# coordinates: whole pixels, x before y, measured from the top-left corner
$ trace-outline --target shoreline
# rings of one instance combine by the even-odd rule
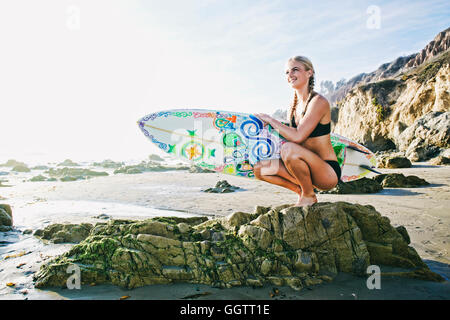
[[[19,230],[1,238],[0,257],[26,251],[34,251],[22,256],[2,261],[0,280],[0,299],[60,299],[65,297],[72,299],[115,299],[103,285],[75,292],[34,289],[31,281],[32,273],[38,270],[39,262],[44,262],[40,255],[51,256],[61,253],[72,245],[66,244],[45,244],[31,235],[20,234],[29,227],[34,231],[37,227],[56,222],[102,222],[94,217],[104,213],[113,218],[141,219],[152,217],[151,212],[157,215],[164,213],[185,216],[191,215],[224,216],[236,211],[253,212],[255,205],[268,206],[295,203],[296,195],[288,190],[260,181],[212,173],[190,173],[186,170],[165,172],[148,172],[136,175],[119,174],[71,182],[27,182],[0,189],[7,199],[0,202],[11,204],[15,223]],[[450,167],[429,165],[425,163],[414,163],[412,168],[402,169],[378,169],[383,173],[402,173],[406,175],[416,175],[428,181],[431,185],[419,188],[388,188],[377,194],[341,195],[317,194],[319,202],[332,202],[341,201],[373,205],[378,212],[389,218],[393,226],[404,225],[411,238],[411,244],[425,262],[446,278],[450,279],[450,218],[448,211],[450,204]],[[361,278],[352,276],[348,281],[355,288],[360,288],[360,293],[356,293],[359,298],[392,299],[405,298],[431,299],[434,295],[450,299],[442,293],[448,290],[449,280],[442,284],[410,279],[383,280],[388,288],[397,294],[361,293]],[[181,292],[200,293],[194,289],[200,285],[186,284],[174,284],[157,287],[153,286],[134,289],[125,294],[137,299],[151,299],[155,293],[158,299],[182,299]],[[350,293],[344,292],[342,297],[338,291],[344,287],[338,287],[336,280],[321,287],[291,293],[289,288],[279,289],[287,294],[284,299],[346,299]],[[255,289],[241,287],[228,289],[221,289],[198,299],[244,299],[253,297],[257,299],[268,299],[269,286]],[[238,192],[219,194],[205,193],[201,191],[212,186],[219,180],[224,180],[241,188]],[[411,290],[410,295],[399,289],[394,288],[400,284]],[[19,283],[15,288],[4,287],[6,282]],[[112,292],[125,292],[124,289],[116,288]],[[16,267],[22,263],[27,263],[21,268]],[[27,290],[27,294],[21,294],[22,290]],[[199,290],[210,291],[215,288]]]

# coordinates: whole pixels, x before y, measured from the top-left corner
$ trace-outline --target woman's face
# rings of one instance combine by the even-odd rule
[[[291,87],[295,89],[299,89],[305,86],[306,85],[308,85],[309,79],[312,74],[312,70],[310,70],[306,71],[305,66],[301,63],[297,61],[293,60],[289,60],[286,66],[286,72],[285,70],[287,80]]]

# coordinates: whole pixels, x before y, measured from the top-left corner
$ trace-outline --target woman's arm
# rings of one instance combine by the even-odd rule
[[[327,100],[321,97],[311,100],[310,104],[304,117],[300,121],[296,129],[283,124],[279,121],[273,118],[266,114],[255,114],[258,118],[265,122],[269,124],[283,136],[286,140],[300,144],[306,140],[310,135],[321,119],[330,109],[329,104]]]

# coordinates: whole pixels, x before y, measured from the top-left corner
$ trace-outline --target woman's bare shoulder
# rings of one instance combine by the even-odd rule
[[[315,110],[320,110],[324,112],[326,112],[330,110],[330,105],[328,101],[325,97],[318,93],[312,98],[310,103],[313,105]]]

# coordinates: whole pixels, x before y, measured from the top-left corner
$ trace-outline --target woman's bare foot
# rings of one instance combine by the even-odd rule
[[[297,203],[293,206],[298,207],[304,207],[313,205],[313,204],[318,202],[318,201],[315,194],[311,195],[313,196],[300,196],[299,194],[299,199]]]

